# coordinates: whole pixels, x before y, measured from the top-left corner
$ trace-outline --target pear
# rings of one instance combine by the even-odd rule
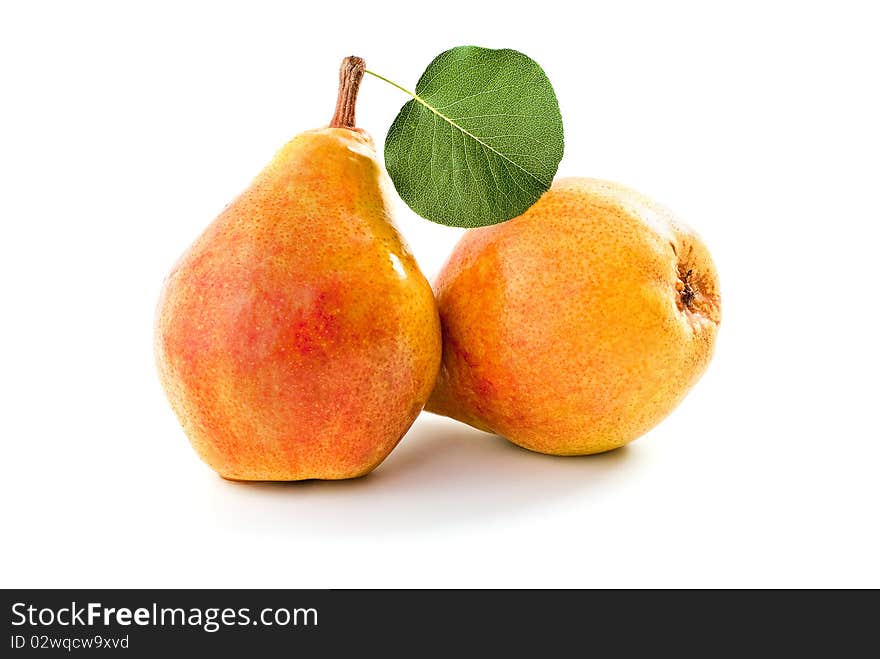
[[[247,189],[224,210],[185,253],[167,277],[157,310],[155,348],[160,378],[171,405],[198,455],[225,479],[240,480],[342,479],[364,475],[381,463],[415,420],[431,391],[439,366],[441,344],[438,315],[432,291],[392,222],[392,196],[370,136],[354,127],[356,94],[365,69],[360,57],[343,61],[336,112],[329,127],[304,132],[287,143]]]
[[[707,248],[698,237],[667,210],[637,192],[621,185],[592,179],[560,179],[522,216],[498,225],[468,231],[459,242],[435,283],[443,333],[443,358],[440,375],[426,409],[501,435],[524,448],[555,455],[581,455],[613,450],[644,434],[675,408],[709,364],[720,320],[720,298],[717,274]]]

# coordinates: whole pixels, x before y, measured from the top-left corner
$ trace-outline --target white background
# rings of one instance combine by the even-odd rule
[[[180,3],[8,2],[0,11],[0,310],[0,434],[2,441],[0,585],[21,587],[768,586],[880,586],[878,382],[878,188],[880,181],[877,18],[866,3],[679,3],[444,2],[440,3]],[[369,477],[353,482],[249,485],[224,482],[196,458],[164,398],[155,373],[151,341],[154,307],[163,277],[190,242],[293,134],[326,124],[333,112],[338,62],[347,54],[362,55],[372,69],[411,88],[434,55],[459,44],[517,48],[540,62],[555,85],[565,121],[566,153],[559,174],[602,177],[627,183],[666,203],[703,234],[722,277],[724,320],[711,369],[674,414],[638,442],[611,454],[586,458],[546,458],[453,422],[424,414],[389,459]],[[415,217],[400,201],[398,223],[426,273],[433,278],[461,233]],[[406,96],[370,77],[362,86],[358,121],[379,143]]]

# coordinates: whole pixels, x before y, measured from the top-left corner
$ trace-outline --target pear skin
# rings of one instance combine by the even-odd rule
[[[154,344],[160,378],[171,404],[198,455],[224,478],[238,480],[344,479],[367,474],[385,459],[417,417],[433,387],[440,360],[439,320],[432,291],[393,224],[391,191],[369,136],[354,127],[354,101],[364,61],[348,57],[341,72],[340,101],[331,127],[304,132],[285,145],[245,192],[232,202],[193,244],[167,277],[158,307]]]
[[[710,361],[721,316],[718,276],[703,241],[668,211],[637,192],[621,185],[593,179],[558,179],[544,196],[522,216],[498,225],[471,230],[463,236],[435,283],[443,333],[443,360],[437,383],[426,409],[500,435],[525,448],[554,455],[583,455],[613,450],[641,436],[671,412],[700,377]]]

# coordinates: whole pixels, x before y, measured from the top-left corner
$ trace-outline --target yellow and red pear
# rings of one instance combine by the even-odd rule
[[[435,302],[430,288],[392,222],[391,191],[369,135],[354,127],[355,98],[364,70],[363,60],[347,57],[341,70],[339,99],[331,127],[303,132],[285,145],[245,191],[226,208],[185,253],[167,277],[157,311],[155,347],[161,381],[172,406],[198,455],[224,478],[242,480],[341,479],[363,475],[375,468],[394,448],[420,412],[434,383],[440,360],[440,332]]]

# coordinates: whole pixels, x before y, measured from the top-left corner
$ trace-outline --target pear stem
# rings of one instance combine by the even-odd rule
[[[359,89],[365,70],[365,62],[361,57],[349,56],[344,59],[341,65],[339,75],[339,89],[335,112],[329,127],[354,129],[356,125],[355,118],[356,101]]]

